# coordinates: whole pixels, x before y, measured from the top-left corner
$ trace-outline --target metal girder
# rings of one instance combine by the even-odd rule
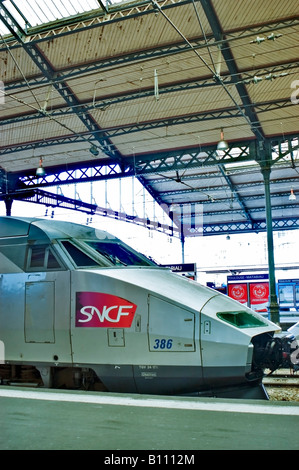
[[[219,170],[221,173],[226,182],[230,189],[234,197],[240,206],[241,210],[247,221],[248,221],[253,224],[253,221],[250,215],[248,210],[245,205],[244,200],[244,198],[240,198],[240,197],[234,184],[232,183],[230,178],[226,173],[223,165],[219,165]]]
[[[215,216],[240,214],[241,213],[240,209],[227,209],[223,210],[220,210],[210,211],[205,210],[205,215],[208,216]],[[283,205],[273,206],[272,207],[272,211],[277,210],[282,210],[291,209],[293,210],[297,208],[299,209],[299,204],[290,203],[290,204],[282,206]],[[259,207],[251,208],[250,211],[252,214],[255,213],[263,212],[265,211],[265,207],[264,205]],[[206,208],[209,204],[209,206],[213,204],[214,203],[209,201],[204,203]],[[262,199],[262,195],[258,197],[257,198],[258,200]],[[252,217],[249,222],[250,222],[254,223]],[[286,195],[284,196],[289,196],[289,192],[284,194]],[[181,204],[184,205],[184,203]]]
[[[90,29],[104,25],[148,14],[156,14],[156,10],[152,6],[151,0],[139,2],[119,5],[114,5],[109,2],[109,8],[108,15],[105,11],[107,7],[103,6],[104,14],[98,13],[96,17],[93,12],[80,13],[77,17],[65,18],[56,21],[52,28],[46,27],[42,25],[34,27],[34,29],[26,31],[26,41],[35,43],[50,40],[53,35],[56,38],[75,33],[79,31]],[[291,17],[273,23],[269,26],[264,24],[244,27],[225,33],[230,42],[242,38],[246,38],[260,34],[268,34],[274,31],[298,25],[298,17]],[[176,5],[182,5],[194,2],[191,0],[164,0],[157,2],[165,9],[176,7]],[[213,39],[212,45],[218,45],[227,40],[215,41],[212,35],[206,35],[208,40]]]
[[[120,126],[116,128],[98,129],[91,127],[93,133],[93,137],[103,134],[110,138],[120,136],[129,133],[173,125],[219,119],[242,117],[242,112],[246,112],[246,108],[240,105],[240,109],[233,107],[217,110],[212,110],[175,117],[171,117],[158,120],[140,123],[136,123]],[[60,107],[47,112],[40,110],[29,114],[10,117],[1,119],[1,124],[4,125],[44,118],[56,119],[56,118],[73,114],[74,110],[71,106],[76,106],[76,109],[87,114],[91,111],[97,109],[104,110],[110,106],[120,104],[132,100],[144,99],[153,95],[153,90],[150,89],[114,97],[96,102],[83,103]],[[196,80],[191,82],[177,84],[172,86],[161,86],[159,89],[159,95],[165,94],[210,86],[220,86],[207,80],[202,83]],[[283,100],[260,103],[256,106],[259,112],[272,111],[293,106],[289,99],[283,99]],[[65,93],[64,84],[61,89]]]
[[[10,194],[10,198],[27,202],[45,205],[45,206],[54,208],[56,207],[83,212],[91,216],[96,215],[136,224],[150,229],[159,231],[171,236],[179,236],[179,229],[174,226],[161,223],[157,221],[153,221],[148,218],[144,218],[134,215],[130,215],[123,212],[113,210],[109,208],[105,208],[97,205],[84,202],[80,200],[71,198],[37,189],[33,189],[24,193],[21,191]],[[0,196],[0,200],[5,200],[5,197]]]
[[[89,64],[74,66],[70,69],[62,70],[51,80],[56,82],[65,81],[77,77],[81,77],[96,71],[120,66],[158,57],[162,57],[190,51],[190,47],[185,44],[179,44],[169,45],[151,49],[144,51],[139,51],[125,55],[98,60]],[[241,71],[240,74],[245,77],[240,82],[253,82],[256,75],[261,76],[263,75],[268,76],[267,80],[271,80],[270,74],[286,74],[299,66],[299,62],[292,62],[273,65],[266,67],[259,67],[255,68],[254,75],[251,69]],[[6,83],[6,91],[18,90],[23,87],[32,86],[41,86],[48,83],[48,79],[42,75],[39,77],[34,77],[28,78],[25,83],[24,80],[15,81],[10,83]],[[194,49],[207,48],[206,43],[202,45],[202,38],[192,41]],[[218,85],[213,78],[200,80],[205,87]],[[228,85],[233,83],[230,74],[222,75],[223,82]],[[213,45],[219,44],[221,40],[212,44]],[[164,87],[160,87],[162,91]],[[190,85],[192,86],[193,80]]]
[[[221,155],[217,155],[214,147],[202,146],[201,149],[182,149],[165,152],[156,153],[152,155],[137,156],[124,158],[121,165],[116,161],[106,160],[99,163],[93,160],[88,162],[71,164],[54,167],[47,168],[47,174],[42,178],[37,178],[33,171],[25,171],[19,174],[19,178],[23,185],[30,187],[37,187],[67,184],[78,182],[93,181],[132,176],[142,177],[149,174],[153,174],[197,168],[218,166],[227,163],[239,163],[253,161],[257,161],[256,141],[246,141],[242,147],[240,144],[229,144],[229,149]],[[277,156],[273,161],[273,165],[280,162],[280,160],[299,148],[298,137],[290,136],[288,139],[282,138],[279,140],[275,139],[273,146],[277,147]],[[287,149],[283,150],[286,141],[287,143]],[[206,153],[205,158],[202,153]],[[238,155],[235,154],[237,149]]]
[[[190,187],[188,188],[177,189],[164,191],[159,189],[159,195],[163,197],[168,196],[166,197],[172,196],[176,194],[186,194],[198,192],[202,188]],[[242,183],[238,183],[238,190],[244,190],[256,188],[261,188],[261,181],[252,181],[254,182]],[[290,185],[298,181],[299,180],[295,177],[291,178],[274,180],[271,180],[271,185],[276,183],[280,184],[283,182],[287,183]],[[201,180],[209,179],[213,178],[214,179],[219,178],[219,172],[214,172],[208,175],[204,174],[200,175]],[[154,179],[156,180],[151,179],[150,182],[153,186],[153,184],[169,183],[169,178]],[[219,192],[223,192],[223,185],[219,185],[215,186],[209,187],[209,190],[211,190],[215,193]],[[199,178],[199,175],[195,175],[191,177],[184,176],[183,181],[186,181]],[[261,196],[255,195],[250,196],[244,196],[249,200],[253,200]],[[278,196],[284,196],[287,194],[283,192],[276,195]]]
[[[155,191],[151,184],[142,176],[137,176],[138,179],[143,186],[149,193],[152,197],[159,205],[163,204],[163,200],[159,192]]]
[[[222,118],[231,118],[240,117],[242,114],[234,108],[225,108],[227,109],[196,113],[172,118],[170,117],[155,121],[128,124],[114,128],[101,129],[101,131],[93,129],[93,136],[104,133],[111,138],[134,132],[140,131],[173,125],[183,124],[191,122],[199,122],[205,120],[210,120]],[[79,111],[87,113],[92,110],[98,109],[103,111],[110,106],[122,103],[131,100],[149,97],[153,95],[153,89],[141,92],[128,94],[103,100],[97,103],[92,102],[78,105]],[[49,118],[54,119],[59,117],[73,114],[73,108],[69,106],[64,106],[46,113],[43,109],[29,114],[0,119],[1,125],[4,125],[44,118]],[[189,83],[184,86],[184,84],[166,87],[159,89],[159,94],[176,92],[177,91],[182,91],[191,87],[197,88],[199,85]],[[275,103],[275,107],[272,105],[271,109],[275,109],[279,106]],[[286,104],[284,99],[282,104]],[[266,111],[270,105],[268,103]]]
[[[107,7],[103,6],[104,11],[102,14],[98,13],[95,17],[94,11],[88,11],[84,13],[80,13],[76,17],[72,16],[68,18],[64,18],[52,23],[52,29],[48,26],[42,25],[35,27],[30,32],[26,32],[26,38],[27,42],[35,43],[37,42],[51,40],[52,36],[57,37],[62,37],[66,35],[101,26],[102,25],[109,24],[148,14],[155,14],[151,1],[142,1],[138,2],[125,4],[110,4],[108,13],[106,10]],[[177,3],[181,5],[190,3],[190,0],[163,0],[160,2],[164,9],[175,7]],[[15,25],[15,19],[11,14],[13,23]],[[13,27],[10,31],[14,34]],[[0,0],[2,2],[5,0]]]
[[[259,221],[254,221],[254,223],[246,222],[237,222],[214,224],[210,224],[204,225],[203,230],[203,235],[207,235],[207,236],[223,234],[240,233],[265,232],[267,229],[266,224],[266,220]],[[298,218],[278,219],[273,219],[272,230],[284,230],[299,229],[299,216]]]
[[[245,86],[242,82],[242,79],[236,65],[234,57],[232,53],[228,41],[221,44],[221,51],[227,66],[237,90],[242,103],[245,108],[245,113],[251,125],[251,129],[258,140],[264,140],[264,136],[261,125],[255,112]],[[216,40],[220,40],[223,39],[223,31],[214,10],[211,0],[200,0],[203,9],[207,18]]]
[[[56,169],[47,169],[47,173],[45,176],[38,178],[34,175],[22,176],[24,173],[20,176],[21,183],[29,188],[46,187],[67,184],[113,179],[117,179],[134,175],[134,168],[129,165],[120,165],[116,162],[107,164],[100,165],[94,162],[92,164],[84,167],[82,167],[82,163],[73,165],[68,164],[68,168],[55,170]]]
[[[202,145],[200,148],[181,149],[173,150],[166,152],[158,152],[150,156],[146,155],[135,158],[135,168],[138,175],[144,175],[171,171],[191,169],[192,168],[205,167],[218,165],[224,163],[231,163],[251,161],[255,159],[256,152],[255,151],[255,141],[246,141],[243,145],[230,143],[228,149],[220,155],[216,151],[214,146],[206,146]],[[238,155],[234,155],[234,150],[238,149]]]
[[[81,134],[68,135],[60,137],[20,144],[13,145],[0,150],[0,155],[5,155],[26,150],[30,150],[67,143],[76,142],[90,142],[94,140],[96,134],[98,137],[104,133],[107,139],[139,131],[193,122],[198,122],[222,118],[232,118],[240,116],[239,110],[233,109],[226,109],[218,111],[198,113],[186,116],[170,118],[146,123],[134,124],[124,126],[113,129],[104,129],[100,131],[88,132]],[[201,149],[208,154],[208,158],[204,162],[201,158],[200,164],[206,166],[216,164],[220,164],[222,159],[224,163],[236,161],[235,156],[230,157],[231,150],[242,145],[243,149],[250,146],[250,152],[246,154],[244,150],[240,154],[237,161],[245,161],[249,159],[256,159],[256,152],[254,149],[254,141],[235,144],[230,144],[229,150],[220,158],[215,159],[215,149],[207,146],[201,146]],[[172,158],[173,152],[166,156],[161,153],[152,155],[146,158],[146,162],[144,162],[144,157],[136,157],[139,166],[138,171],[143,167],[142,173],[148,173],[162,171],[166,170],[163,160],[169,156]],[[298,145],[292,142],[293,136],[289,136],[283,139],[278,137],[272,144],[278,147],[277,161],[298,149]],[[265,110],[274,109],[284,106],[293,106],[288,99],[281,103],[264,103]],[[3,125],[21,120],[23,123],[25,118],[21,116],[17,118],[0,120]],[[177,150],[175,158],[180,160],[180,152],[184,155],[194,153],[192,149]],[[128,159],[131,157],[124,157],[122,160],[123,165],[134,164]],[[151,159],[153,162],[161,158],[160,168],[150,164]],[[180,165],[177,159],[177,164],[173,165],[173,169],[184,168],[184,164]],[[281,146],[284,140],[288,140],[288,147],[285,149]],[[197,152],[195,152],[193,161],[197,162]],[[111,161],[115,159],[115,155],[110,154]],[[48,117],[55,117],[55,112]],[[36,114],[35,117],[40,117],[42,114]],[[192,162],[188,162],[188,166],[192,166]],[[92,162],[88,167],[95,164]],[[42,116],[47,116],[43,112]],[[64,171],[62,167],[59,171]],[[117,162],[121,161],[120,157]],[[246,157],[242,160],[241,157]]]
[[[92,139],[92,135],[88,133],[84,134],[85,138],[83,136],[79,135],[66,136],[54,138],[50,138],[46,140],[44,139],[37,142],[27,142],[19,144],[14,145],[1,150],[0,155],[4,155],[9,154],[16,152],[17,153],[21,151],[28,150],[32,150],[38,148],[44,148],[49,146],[49,145],[53,146],[58,145],[72,143],[86,143],[86,140]]]
[[[132,223],[165,233],[171,236],[180,237],[180,228],[157,222],[146,218],[142,218],[106,208],[101,207],[95,204],[91,204],[78,200],[37,189],[33,189],[24,193],[21,191],[11,193],[10,198],[43,205],[54,208],[58,207],[71,210],[76,210],[91,215],[98,215]],[[266,231],[266,220],[251,221],[210,224],[206,224],[198,230],[198,227],[192,228],[189,226],[183,228],[185,237],[205,236],[234,233],[248,233]],[[299,229],[299,217],[284,219],[273,219],[273,230],[284,230]],[[0,200],[5,200],[4,196],[0,196]]]
[[[10,12],[3,4],[4,0],[0,0],[0,18],[1,20],[5,25],[14,37],[19,41],[24,42],[24,37],[26,36],[26,32],[25,31]]]

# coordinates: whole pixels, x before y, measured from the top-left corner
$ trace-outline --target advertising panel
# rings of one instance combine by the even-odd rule
[[[248,293],[247,284],[245,283],[237,283],[235,284],[228,284],[228,295],[235,300],[236,300],[243,304],[247,304],[248,300]]]
[[[252,274],[250,275],[233,275],[227,277],[228,287],[228,295],[232,298],[249,307],[258,312],[267,312],[267,308],[269,300],[269,283],[267,274]]]
[[[289,283],[280,283],[279,281],[278,286],[278,294],[279,304],[282,309],[286,309],[294,307],[294,288],[293,284]]]
[[[269,283],[267,282],[263,282],[255,283],[253,282],[249,284],[250,290],[250,307],[254,310],[258,312],[267,312],[267,307],[269,299]]]
[[[278,291],[279,303],[282,309],[289,310],[294,308],[299,309],[299,279],[282,279],[278,281]]]
[[[298,311],[299,309],[299,281],[297,284],[296,282],[295,289],[295,297],[296,307]]]

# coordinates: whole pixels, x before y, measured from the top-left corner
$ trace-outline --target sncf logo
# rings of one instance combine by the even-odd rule
[[[128,328],[131,326],[137,306],[128,300],[110,294],[91,292],[76,292],[76,327],[113,327]]]

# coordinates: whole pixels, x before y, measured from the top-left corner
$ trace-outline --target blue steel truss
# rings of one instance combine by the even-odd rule
[[[159,222],[118,211],[92,204],[86,202],[61,195],[48,192],[38,189],[32,189],[24,194],[22,191],[10,194],[13,199],[39,204],[54,208],[56,207],[83,212],[91,216],[95,215],[135,224],[145,227],[150,230],[155,230],[171,236],[182,238],[182,229],[184,237],[208,236],[221,234],[263,232],[267,231],[266,220],[224,223],[210,224],[206,224],[200,227],[182,226],[180,220],[171,217],[173,224],[171,225],[164,224]],[[272,229],[278,231],[299,229],[299,217],[284,219],[273,219]]]

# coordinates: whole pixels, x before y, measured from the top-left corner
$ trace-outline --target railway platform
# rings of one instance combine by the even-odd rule
[[[120,463],[112,460],[122,455],[138,456],[137,452],[142,451],[143,461],[130,461],[134,467],[146,463],[147,456],[159,451],[167,452],[180,451],[179,454],[194,459],[198,457],[198,452],[204,450],[298,450],[299,403],[290,402],[275,402],[269,401],[157,396],[40,389],[21,387],[1,386],[0,391],[0,419],[1,425],[0,450],[100,450],[100,463]]]

